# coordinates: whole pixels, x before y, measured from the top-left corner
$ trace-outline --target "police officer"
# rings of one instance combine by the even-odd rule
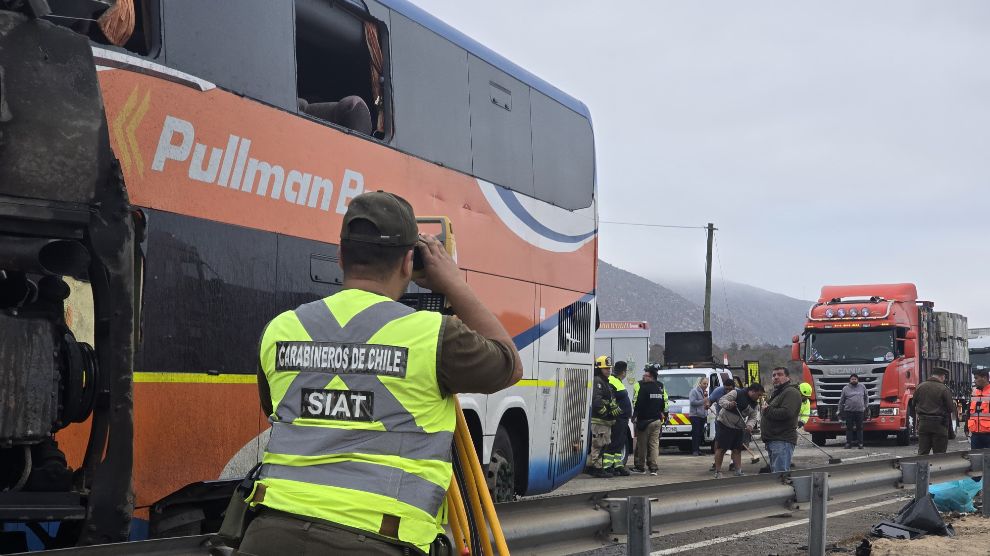
[[[800,383],[799,389],[802,399],[798,421],[798,427],[802,429],[810,419],[811,413],[811,409],[810,398],[812,394],[812,388],[810,384],[806,383]]]
[[[973,371],[974,381],[974,388],[970,400],[966,425],[967,431],[970,435],[971,449],[976,450],[990,448],[990,380],[988,380],[988,369],[981,368]]]
[[[632,405],[624,381],[627,371],[627,362],[617,360],[608,378],[609,384],[613,391],[620,410],[611,429],[610,441],[604,456],[606,460],[605,468],[615,476],[629,476],[630,472],[625,466],[625,458],[623,452],[627,445],[629,438],[629,421],[632,415]]]
[[[944,384],[949,371],[941,367],[937,367],[932,370],[928,379],[917,386],[913,398],[914,406],[918,421],[918,455],[926,455],[930,452],[935,453],[946,453],[948,441],[952,436],[950,416],[955,410],[955,403],[949,388]]]
[[[662,427],[667,419],[666,409],[667,396],[662,383],[658,380],[660,365],[647,365],[641,381],[637,384],[641,386],[636,392],[633,414],[636,423],[637,437],[634,471],[638,473],[646,473],[648,468],[650,475],[657,475],[659,470],[659,443]]]
[[[613,474],[611,469],[612,465],[611,457],[607,453],[607,448],[611,440],[611,430],[617,416],[621,413],[612,388],[609,383],[612,367],[611,359],[604,355],[596,358],[595,364],[591,416],[591,451],[588,462],[589,474],[598,478],[611,478]]]
[[[361,194],[352,200],[343,219],[339,255],[344,277],[342,291],[283,313],[267,324],[260,343],[259,390],[272,427],[259,477],[248,500],[259,511],[245,533],[240,550],[257,556],[307,553],[426,554],[442,530],[441,508],[451,477],[451,444],[456,421],[454,395],[463,392],[491,393],[514,384],[522,375],[522,364],[511,337],[491,312],[484,307],[466,283],[458,267],[435,238],[419,235],[412,207],[401,197],[380,191]],[[406,291],[413,272],[414,249],[418,249],[425,266],[419,285],[446,296],[458,318],[427,311],[417,312],[395,301]]]

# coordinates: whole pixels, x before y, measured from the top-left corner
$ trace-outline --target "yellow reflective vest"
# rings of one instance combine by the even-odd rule
[[[809,399],[803,399],[802,402],[799,415],[799,421],[806,423],[810,420],[811,412],[811,405]]]
[[[397,540],[427,551],[446,520],[445,494],[452,477],[451,448],[456,419],[453,396],[442,397],[435,372],[442,316],[438,313],[414,310],[383,296],[352,288],[279,315],[267,325],[260,346],[260,359],[272,396],[271,434],[258,481],[265,489],[252,496],[253,504],[323,520]]]

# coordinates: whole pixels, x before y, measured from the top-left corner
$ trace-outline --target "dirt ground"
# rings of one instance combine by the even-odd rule
[[[956,533],[956,537],[929,536],[913,540],[903,540],[879,539],[872,541],[872,549],[871,556],[901,556],[909,554],[913,556],[940,556],[948,554],[955,556],[985,556],[990,554],[990,533],[990,519],[985,519],[976,515],[968,515],[950,521]]]

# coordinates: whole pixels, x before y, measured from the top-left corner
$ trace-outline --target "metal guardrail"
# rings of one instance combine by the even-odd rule
[[[990,450],[979,452],[960,451],[933,455],[896,458],[797,470],[792,472],[707,480],[532,499],[500,504],[496,507],[508,545],[513,554],[571,554],[613,544],[628,532],[629,508],[633,508],[633,544],[642,546],[645,524],[643,520],[648,514],[651,531],[665,535],[707,527],[777,515],[799,509],[811,509],[814,498],[814,473],[827,473],[827,497],[833,503],[891,493],[913,486],[926,469],[931,483],[983,475],[985,460],[990,466]],[[123,554],[188,555],[204,556],[211,554],[206,544],[209,535],[48,551],[43,554],[82,556],[106,556]],[[642,498],[649,501],[647,513]]]

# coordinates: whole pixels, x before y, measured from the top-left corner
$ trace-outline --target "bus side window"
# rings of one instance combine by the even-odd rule
[[[388,32],[386,27],[345,2],[328,3],[315,0],[296,0],[296,64],[298,112],[380,139],[386,137],[385,66],[385,50],[382,38]]]
[[[56,25],[63,26],[88,37],[97,44],[118,46],[139,55],[152,57],[156,56],[160,47],[161,8],[158,0],[134,0],[110,2],[83,2],[76,0],[48,0],[53,15],[48,20]]]
[[[532,117],[532,158],[535,195],[538,199],[569,210],[587,208],[593,201],[595,166],[594,142],[590,120],[534,89],[530,94]]]

